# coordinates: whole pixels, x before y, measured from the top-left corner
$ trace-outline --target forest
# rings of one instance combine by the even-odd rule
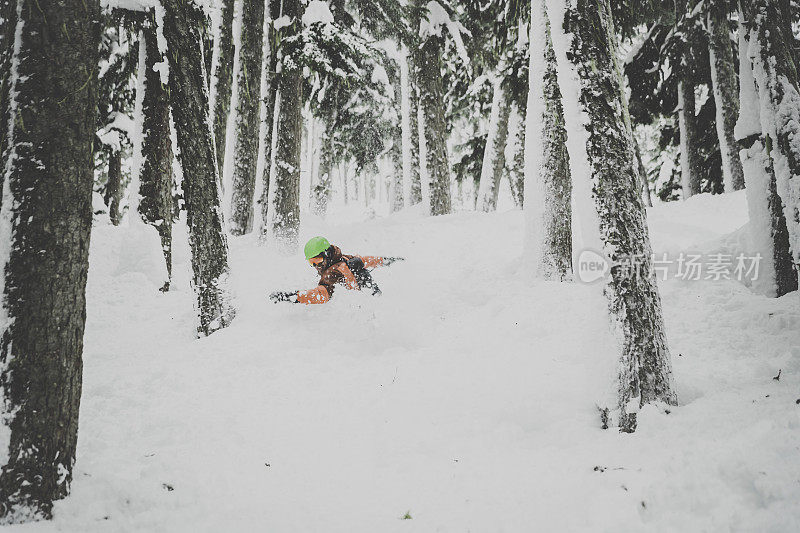
[[[800,527],[800,328],[800,2],[796,0],[27,0],[0,0],[0,394],[0,523],[11,530],[62,531],[672,531],[795,531]]]

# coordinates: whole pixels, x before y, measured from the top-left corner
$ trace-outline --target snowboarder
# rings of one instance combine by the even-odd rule
[[[405,260],[399,257],[388,257],[344,255],[338,247],[330,244],[328,240],[323,237],[314,237],[307,242],[304,249],[304,254],[310,265],[321,275],[317,287],[309,290],[289,292],[275,292],[270,295],[270,299],[275,303],[284,301],[293,303],[314,304],[326,303],[332,296],[336,285],[345,285],[348,289],[361,290],[365,288],[371,289],[373,295],[380,295],[381,291],[371,276],[369,269],[381,266],[388,266],[394,262]]]

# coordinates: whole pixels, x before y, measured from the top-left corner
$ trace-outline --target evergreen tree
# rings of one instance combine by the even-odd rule
[[[230,223],[231,231],[234,235],[241,235],[252,231],[253,223],[253,197],[255,188],[259,135],[259,121],[255,119],[260,113],[261,72],[263,53],[264,0],[244,0],[241,37],[241,45],[239,53],[238,100],[236,119],[236,143],[234,153],[234,169],[232,191],[231,219]]]
[[[0,378],[4,400],[4,421],[11,432],[6,462],[0,475],[0,510],[4,524],[51,518],[53,502],[68,495],[75,458],[81,392],[83,336],[86,316],[85,286],[87,280],[93,182],[92,149],[96,123],[100,34],[100,7],[98,1],[41,1],[34,5],[18,0],[3,5],[4,69],[3,152],[3,204],[0,208],[5,252],[1,258],[4,276],[3,325],[0,358],[3,363]],[[17,35],[19,47],[8,54],[8,35]]]
[[[143,117],[142,164],[139,177],[139,188],[140,200],[138,208],[143,221],[153,226],[158,231],[166,264],[167,279],[161,290],[168,291],[172,272],[172,234],[173,212],[173,153],[170,129],[170,111],[167,72],[157,68],[158,64],[164,66],[165,58],[159,49],[157,34],[157,22],[155,12],[152,10],[146,13],[142,33],[146,50],[145,69],[145,90],[142,109]]]
[[[613,325],[622,335],[618,406],[618,423],[622,431],[633,431],[636,426],[636,413],[643,404],[659,401],[675,405],[676,399],[659,295],[654,274],[645,211],[639,191],[639,179],[631,130],[618,61],[617,38],[614,28],[609,0],[577,0],[568,4],[564,16],[564,27],[572,35],[568,49],[556,53],[568,60],[579,76],[579,94],[565,97],[565,105],[577,105],[584,117],[582,124],[575,123],[566,115],[570,146],[582,148],[570,153],[570,162],[587,171],[599,228],[599,244],[613,266],[604,286]],[[624,268],[627,262],[637,268]]]
[[[224,172],[224,161],[226,146],[227,125],[231,102],[234,54],[233,31],[234,8],[235,0],[222,0],[220,25],[218,31],[218,43],[215,42],[217,57],[216,69],[212,78],[216,82],[213,89],[212,100],[213,131],[216,149],[216,157],[220,181]],[[199,27],[204,28],[205,18]]]
[[[716,110],[716,123],[721,153],[725,192],[743,189],[745,185],[743,170],[736,143],[734,132],[739,110],[738,86],[734,64],[734,56],[730,38],[729,9],[727,0],[707,0],[707,29],[709,37],[709,57]]]
[[[526,167],[529,173],[526,177],[525,189],[527,196],[525,203],[529,251],[532,255],[532,262],[537,273],[545,279],[565,280],[572,276],[572,215],[571,202],[572,184],[566,142],[566,132],[562,99],[557,76],[556,59],[551,36],[549,17],[543,0],[532,0],[531,35],[530,95],[527,107],[526,144]]]
[[[200,28],[204,17],[201,9],[192,1],[164,0],[165,14],[164,35],[167,43],[170,74],[169,85],[170,99],[177,135],[180,161],[183,171],[183,190],[192,255],[193,285],[197,299],[197,309],[199,316],[198,335],[208,335],[230,324],[236,312],[230,302],[227,287],[228,269],[228,250],[220,206],[220,190],[212,136],[208,120],[208,97],[204,81],[204,66],[202,61]]]

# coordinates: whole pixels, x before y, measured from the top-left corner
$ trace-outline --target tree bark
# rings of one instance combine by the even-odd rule
[[[563,104],[556,71],[556,59],[551,37],[549,18],[543,0],[533,0],[532,5],[534,22],[531,26],[530,48],[531,54],[531,65],[529,71],[529,97],[527,105],[527,120],[525,165],[530,173],[526,178],[525,190],[527,196],[525,204],[529,248],[536,273],[544,279],[568,280],[572,273],[572,210],[571,206],[572,184],[566,141],[567,134],[565,126]],[[535,53],[543,54],[545,70],[538,68]]]
[[[173,174],[172,166],[173,154],[170,127],[170,113],[169,94],[159,72],[153,67],[165,59],[159,49],[156,31],[157,25],[155,14],[151,11],[147,16],[147,23],[143,31],[146,49],[145,74],[145,88],[143,104],[143,123],[142,162],[139,191],[140,197],[139,212],[145,222],[155,227],[159,234],[165,259],[168,278],[162,290],[168,290],[172,272]]]
[[[643,162],[640,146],[637,139],[634,137],[634,142],[635,152],[640,178],[643,199],[648,207],[653,207],[652,198],[647,170]]]
[[[300,221],[299,204],[302,110],[301,93],[302,71],[296,61],[287,61],[292,55],[285,48],[278,69],[278,97],[277,138],[273,181],[274,187],[274,212],[272,218],[272,231],[279,248],[289,254],[297,248]],[[290,19],[291,23],[280,31],[282,42],[300,33],[301,27],[302,6],[299,0],[284,0],[282,14]]]
[[[750,46],[756,45],[752,66],[760,103],[760,122],[767,152],[773,162],[776,181],[776,190],[782,201],[792,259],[796,267],[800,267],[800,125],[795,117],[800,111],[800,81],[791,45],[795,37],[786,34],[785,25],[782,21],[782,11],[778,0],[754,0],[742,4]]]
[[[394,101],[397,120],[392,126],[392,145],[390,151],[390,155],[393,167],[393,173],[391,181],[389,204],[390,212],[395,212],[404,208],[404,183],[403,130],[403,95],[401,70],[402,66],[398,64],[391,71],[391,80],[394,93]],[[399,61],[405,61],[405,57],[401,57]]]
[[[716,124],[722,160],[724,188],[726,192],[743,189],[745,185],[742,164],[734,134],[734,130],[739,112],[738,86],[731,43],[728,15],[728,2],[724,0],[709,0],[707,16],[707,28],[709,36],[709,55],[713,89],[716,106]]]
[[[183,187],[192,256],[193,284],[197,299],[197,308],[199,316],[198,335],[208,335],[230,324],[236,311],[231,305],[227,288],[228,269],[228,246],[224,232],[220,201],[220,190],[212,136],[208,123],[208,97],[203,80],[203,66],[201,62],[201,38],[199,30],[203,17],[202,9],[190,0],[164,0],[163,5],[166,12],[164,34],[167,42],[170,73],[169,88],[174,122],[176,127],[180,161],[183,172]]]
[[[224,170],[224,161],[226,146],[227,123],[229,114],[232,91],[233,68],[234,56],[233,31],[234,5],[236,0],[222,0],[221,19],[219,32],[218,59],[215,72],[216,84],[214,96],[213,125],[213,130],[216,149],[216,160],[219,171],[219,178],[221,181]]]
[[[418,78],[415,57],[416,54],[413,52],[408,55],[409,99],[410,151],[410,159],[411,163],[409,205],[416,205],[422,201],[422,191],[420,171],[420,149],[418,132],[419,128],[418,124],[419,94]]]
[[[513,109],[512,113],[516,115],[515,126],[513,133],[513,141],[514,145],[513,158],[510,164],[508,172],[511,192],[516,207],[520,209],[524,208],[524,189],[525,167],[524,163],[525,143],[525,129],[526,115],[525,108],[521,107],[515,102],[511,101],[509,104]],[[508,135],[512,135],[511,131]]]
[[[490,212],[496,210],[500,181],[505,170],[505,150],[508,133],[508,122],[510,114],[510,108],[505,90],[502,85],[502,74],[497,72],[493,90],[492,108],[490,112],[490,121],[486,144],[484,151],[477,207],[484,212]]]
[[[264,98],[265,114],[265,124],[263,130],[263,137],[261,141],[264,148],[264,161],[261,178],[262,182],[261,198],[259,199],[261,220],[260,227],[261,234],[258,242],[264,243],[270,226],[270,211],[269,194],[273,179],[272,173],[273,169],[274,147],[277,140],[273,134],[275,129],[275,110],[277,94],[278,77],[276,72],[277,62],[278,35],[274,28],[274,23],[270,23],[267,28],[267,58],[265,66],[267,70],[265,80],[267,87]],[[273,21],[280,17],[281,0],[269,0],[269,17]]]
[[[3,299],[0,385],[4,396],[4,423],[9,427],[8,460],[0,475],[0,497],[3,524],[51,518],[53,501],[68,495],[75,458],[81,390],[83,336],[86,316],[85,299],[90,233],[92,220],[93,142],[96,124],[100,27],[100,8],[98,0],[41,0],[35,4],[17,0],[15,15],[21,49],[10,60],[10,93],[14,98],[7,120],[0,128],[9,132],[2,150],[8,154],[3,179],[4,202],[0,214],[2,237],[8,245],[1,261],[5,278]]]
[[[252,231],[254,214],[253,209],[253,198],[256,180],[256,170],[258,154],[261,82],[261,72],[263,53],[264,0],[244,0],[241,39],[241,49],[239,55],[238,98],[236,128],[236,142],[234,154],[234,166],[230,228],[233,235],[242,235]]]
[[[416,51],[415,65],[417,72],[417,82],[419,90],[419,104],[424,124],[422,129],[425,145],[425,164],[420,166],[426,170],[424,177],[429,184],[430,198],[430,214],[434,216],[451,213],[450,176],[446,145],[446,136],[447,132],[444,114],[445,107],[443,97],[441,69],[441,53],[443,37],[430,34]]]
[[[121,215],[119,207],[122,192],[121,188],[122,172],[121,168],[122,158],[121,150],[112,150],[109,156],[108,171],[108,176],[105,191],[105,202],[109,209],[109,216],[111,223],[115,226],[120,225]]]
[[[618,60],[617,39],[614,29],[609,0],[577,0],[567,9],[565,25],[573,35],[568,57],[576,69],[580,80],[579,108],[583,114],[587,138],[586,151],[594,202],[599,222],[599,236],[603,251],[611,263],[610,275],[606,278],[604,288],[614,329],[620,333],[622,343],[618,398],[619,424],[622,431],[634,431],[638,408],[646,403],[659,402],[674,405],[677,401],[672,378],[670,356],[666,340],[660,299],[652,265],[651,250],[644,207],[640,196],[634,149]],[[569,128],[570,133],[580,131],[582,124],[572,124]]]
[[[698,138],[696,123],[696,111],[695,86],[692,67],[694,61],[692,56],[696,40],[694,22],[689,16],[687,5],[687,0],[676,0],[675,4],[676,18],[676,24],[682,24],[685,37],[682,47],[678,69],[679,80],[678,87],[678,115],[680,132],[681,166],[681,174],[683,198],[685,200],[701,191],[700,175],[701,161],[698,149]]]
[[[313,201],[312,205],[315,214],[323,218],[326,216],[331,190],[331,174],[334,166],[333,157],[333,136],[326,125],[326,130],[320,137],[320,154],[318,176],[320,181],[312,188]]]
[[[17,0],[0,0],[0,174],[5,172],[8,153],[7,147],[8,143],[8,128],[10,108],[9,106],[11,78],[11,64],[14,51],[15,36],[17,21]],[[2,199],[0,194],[0,206],[2,206]]]

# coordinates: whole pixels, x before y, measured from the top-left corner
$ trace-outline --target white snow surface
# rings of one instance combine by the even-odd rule
[[[304,26],[309,26],[314,23],[319,23],[328,24],[334,22],[334,18],[327,2],[322,0],[311,0],[306,8],[302,17],[302,22]]]
[[[795,293],[776,300],[757,295],[736,281],[667,281],[660,284],[680,403],[668,414],[646,405],[634,435],[601,429],[595,403],[613,379],[617,359],[602,296],[586,285],[532,281],[521,255],[522,212],[465,213],[429,218],[416,206],[386,218],[342,224],[334,211],[325,222],[305,215],[301,238],[322,234],[347,252],[406,256],[407,261],[373,272],[384,293],[381,299],[341,289],[326,306],[274,305],[266,299],[269,291],[311,288],[317,279],[301,256],[285,257],[257,245],[257,235],[231,239],[232,284],[240,299],[234,324],[204,339],[195,340],[186,225],[176,225],[174,289],[164,295],[141,270],[118,271],[122,229],[98,219],[92,235],[79,442],[72,495],[55,506],[55,521],[8,527],[8,531],[286,532],[507,531],[613,531],[796,531],[800,526],[800,404],[800,301]],[[649,218],[655,251],[720,245],[748,219],[743,193],[704,195],[651,209]]]

